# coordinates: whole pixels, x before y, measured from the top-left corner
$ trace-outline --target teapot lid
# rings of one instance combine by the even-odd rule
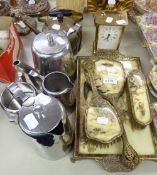
[[[60,122],[63,118],[65,113],[63,106],[60,102],[60,101],[53,97],[48,96],[43,94],[44,93],[41,93],[35,97],[35,104],[28,107],[22,107],[19,112],[19,125],[22,130],[28,135],[32,137],[38,136],[45,135],[50,132],[57,127]]]
[[[50,55],[55,54],[57,54],[63,52],[63,50],[70,48],[66,46],[69,46],[69,42],[65,32],[55,30],[51,30],[51,31],[39,33],[35,38],[33,42],[33,47],[34,51],[40,54]]]

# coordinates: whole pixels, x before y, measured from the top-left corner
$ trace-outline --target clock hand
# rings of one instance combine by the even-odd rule
[[[106,37],[107,41],[108,41],[111,34],[108,34],[107,39]]]
[[[108,40],[110,36],[110,35],[109,33],[105,39],[104,37],[104,40]]]

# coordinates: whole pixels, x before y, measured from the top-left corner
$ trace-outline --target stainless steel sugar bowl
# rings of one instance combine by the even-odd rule
[[[7,86],[2,93],[0,97],[0,103],[3,109],[6,113],[8,116],[10,122],[14,122],[17,123],[18,121],[18,114],[20,109],[27,98],[31,97],[35,97],[36,95],[36,91],[34,87],[31,84],[23,82],[18,82],[16,83],[12,83]]]
[[[32,53],[33,55],[34,65],[37,70],[40,74],[44,76],[53,71],[61,71],[67,74],[70,78],[74,79],[76,68],[74,60],[72,51],[71,46],[65,32],[54,30],[50,30],[50,31],[39,33],[34,39],[32,45]]]

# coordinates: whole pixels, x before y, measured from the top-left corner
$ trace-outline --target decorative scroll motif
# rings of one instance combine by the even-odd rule
[[[140,162],[139,155],[137,153],[129,143],[126,134],[124,129],[124,131],[122,136],[123,146],[123,150],[122,155],[116,157],[111,155],[110,156],[106,156],[101,160],[96,160],[106,171],[113,172],[128,172],[133,170],[138,166]]]

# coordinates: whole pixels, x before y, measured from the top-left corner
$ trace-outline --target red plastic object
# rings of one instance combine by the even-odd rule
[[[12,21],[11,24],[8,33],[9,31],[9,42],[7,47],[5,51],[1,53],[0,58],[0,81],[3,82],[7,83],[14,82],[16,79],[16,70],[14,66],[13,67],[13,62],[19,58],[21,47],[22,49],[22,43],[20,38]]]

